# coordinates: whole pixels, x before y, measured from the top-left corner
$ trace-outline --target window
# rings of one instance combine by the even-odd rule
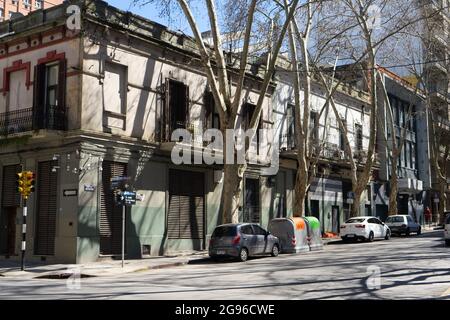
[[[358,124],[355,124],[356,140],[356,150],[360,151],[363,150],[363,129],[362,125]]]
[[[267,233],[266,231],[259,226],[257,225],[253,225],[253,228],[256,235],[264,235],[264,237]]]
[[[114,63],[106,62],[105,64],[104,81],[103,85],[104,91],[104,110],[116,114],[126,114],[126,102],[127,92],[126,88],[127,76],[127,67],[125,66]]]
[[[353,223],[363,223],[367,220],[364,218],[352,218],[348,220],[344,223],[352,224]]]
[[[411,143],[411,165],[413,169],[417,169],[417,164],[416,159],[417,155],[416,150],[416,145],[415,143]]]
[[[35,0],[35,8],[37,9],[41,9],[42,7],[43,1],[41,0]]]
[[[252,228],[251,225],[243,225],[245,226],[241,226],[240,230],[242,234],[251,235],[255,234],[254,233]]]
[[[286,113],[287,133],[287,145],[288,149],[296,148],[295,147],[296,143],[295,142],[295,105],[291,104],[287,105]]]
[[[412,216],[407,216],[407,221],[412,223],[413,221],[411,217]]]
[[[404,149],[405,147],[405,167],[409,167],[408,168],[412,167],[411,146],[411,142],[406,141],[405,144]]]
[[[343,128],[339,128],[340,137],[339,142],[340,140],[340,148],[341,150],[345,150],[345,130],[344,132]],[[347,123],[345,119],[342,119],[343,125],[346,129]]]
[[[397,223],[402,222],[404,221],[403,217],[399,216],[391,216],[386,219],[386,223]]]
[[[245,131],[249,129],[250,127],[250,123],[254,113],[256,106],[256,105],[249,103],[245,103],[243,106],[243,110],[242,129]],[[261,112],[260,119],[258,125],[256,129],[256,135],[257,151],[259,151],[260,133],[259,131],[262,129],[262,110]]]
[[[205,116],[204,125],[204,129],[219,129],[220,131],[220,118],[216,108],[214,97],[211,91],[205,91],[204,96]]]
[[[223,237],[232,237],[236,236],[236,227],[232,226],[220,226],[215,229],[213,233],[212,238]]]
[[[183,83],[175,80],[168,80],[167,89],[166,95],[168,95],[167,99],[168,105],[167,103],[168,110],[166,114],[168,115],[168,124],[170,125],[170,129],[168,133],[170,138],[172,131],[178,129],[183,128],[187,128],[188,124],[189,108],[189,87]]]
[[[49,129],[62,130],[65,126],[65,95],[66,87],[65,83],[66,79],[66,60],[59,60],[45,64],[40,64],[36,67],[35,74],[34,88],[35,92],[34,99],[35,116],[34,123],[36,129],[41,129],[45,128]]]
[[[318,113],[313,111],[310,114],[309,127],[310,133],[310,137],[313,141],[317,141],[319,136],[318,131],[319,133],[318,118]]]

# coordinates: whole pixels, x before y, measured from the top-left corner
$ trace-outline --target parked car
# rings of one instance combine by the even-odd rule
[[[391,229],[392,234],[399,234],[397,235],[406,234],[407,237],[412,233],[416,233],[417,235],[421,235],[421,225],[413,221],[412,217],[408,215],[397,215],[393,216],[389,216],[385,221],[386,225]]]
[[[244,262],[251,256],[266,255],[278,256],[280,249],[279,239],[268,232],[257,224],[244,223],[242,224],[227,224],[216,227],[212,235],[209,246],[209,256],[213,259],[228,257],[238,258],[240,261]]]
[[[447,212],[444,229],[444,234],[445,244],[448,246],[450,246],[450,211],[448,212]]]
[[[370,216],[365,217],[357,217],[351,218],[344,223],[341,227],[341,238],[345,241],[361,239],[371,242],[375,239],[382,239],[389,240],[391,236],[391,232],[388,226],[381,221],[377,218]]]

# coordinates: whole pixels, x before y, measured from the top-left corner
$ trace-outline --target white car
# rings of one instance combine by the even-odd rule
[[[445,244],[448,246],[450,246],[450,212],[447,212],[446,221],[445,219],[444,234]]]
[[[391,236],[391,232],[390,228],[377,218],[370,216],[364,217],[355,217],[348,220],[341,226],[340,233],[341,238],[345,241],[361,239],[371,242],[375,239],[382,239],[389,240]]]

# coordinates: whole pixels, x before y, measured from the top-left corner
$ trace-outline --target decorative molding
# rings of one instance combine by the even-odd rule
[[[47,52],[46,57],[39,59],[38,60],[38,64],[45,64],[51,62],[65,60],[65,53],[63,52],[58,54],[56,50],[51,51]]]
[[[10,67],[4,68],[3,73],[3,95],[5,95],[9,92],[10,80],[10,73],[22,70],[26,70],[26,82],[27,90],[30,90],[29,89],[32,84],[30,79],[31,77],[30,73],[31,67],[31,63],[29,62],[23,63],[22,60],[16,60],[18,61],[14,61],[12,66]]]

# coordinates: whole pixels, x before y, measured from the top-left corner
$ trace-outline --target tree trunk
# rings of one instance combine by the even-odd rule
[[[439,207],[439,216],[437,221],[442,225],[445,224],[445,211],[447,202],[447,198],[446,191],[447,185],[446,181],[442,181],[440,184],[440,189],[439,202],[440,200]]]
[[[305,201],[307,189],[308,176],[304,169],[305,169],[304,165],[299,167],[297,171],[294,195],[294,214],[293,212],[294,217],[301,217],[305,215]]]
[[[388,216],[397,215],[398,209],[397,197],[398,193],[398,177],[396,169],[397,165],[398,157],[394,155],[391,166],[390,188],[389,203],[389,209]],[[393,152],[396,153],[396,151]]]
[[[223,218],[222,224],[231,223],[239,223],[239,219],[240,197],[241,199],[243,181],[242,177],[239,173],[240,169],[240,165],[234,164],[224,164],[224,178],[222,195],[223,213]]]
[[[354,191],[355,198],[351,208],[351,212],[350,215],[351,217],[355,217],[360,216],[361,199],[362,193],[361,191]]]

